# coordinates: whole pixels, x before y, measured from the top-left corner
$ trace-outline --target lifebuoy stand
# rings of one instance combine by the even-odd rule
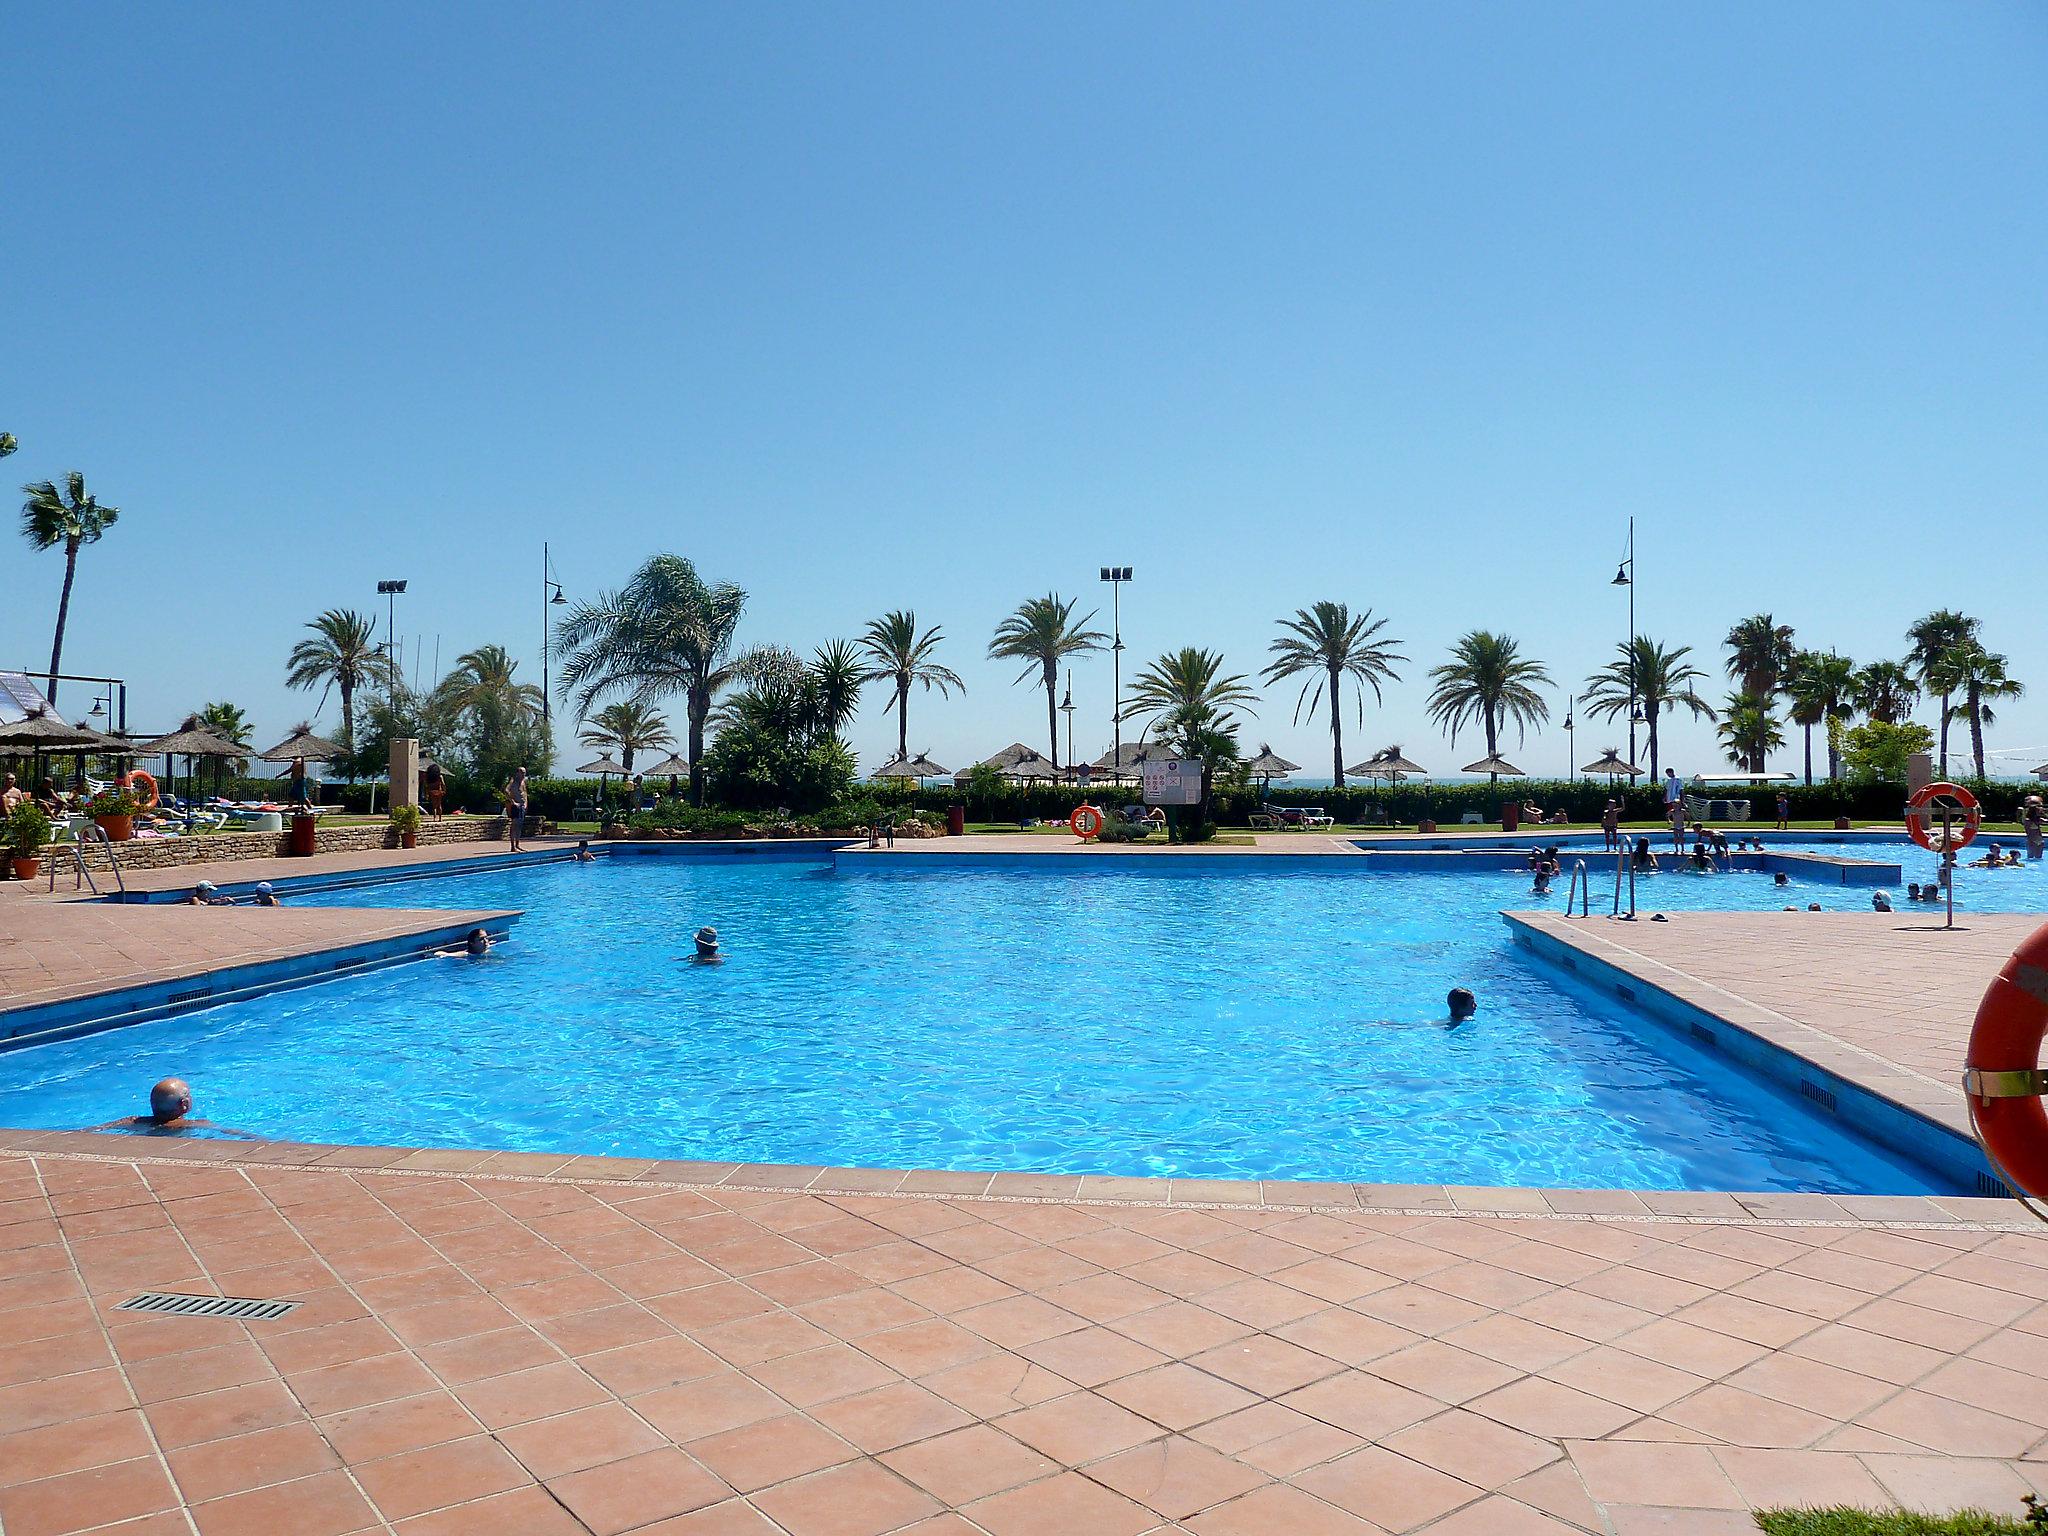
[[[1914,791],[1905,806],[1904,817],[1907,834],[1916,845],[1936,853],[1942,862],[1942,883],[1946,900],[1946,928],[1954,928],[1954,887],[1957,852],[1973,843],[1981,826],[1981,806],[1971,790],[1948,781],[1933,781]],[[1960,834],[1955,830],[1954,819],[1959,812],[1964,820]],[[1933,830],[1938,820],[1939,832]]]
[[[2047,1219],[2039,1203],[2048,1197],[2048,1075],[2039,1066],[2044,1035],[2048,1033],[2048,925],[2044,925],[2022,942],[1987,989],[1977,1011],[1967,1051],[1963,1085],[1973,1133],[1995,1172],[2009,1185],[2033,1215]]]

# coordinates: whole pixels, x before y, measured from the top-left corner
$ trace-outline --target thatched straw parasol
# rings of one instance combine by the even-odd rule
[[[221,763],[231,760],[246,760],[251,750],[244,744],[229,740],[204,725],[197,714],[188,716],[177,731],[137,745],[132,750],[141,755],[163,754],[166,765],[166,780],[175,792],[173,756],[186,756],[188,780],[196,778],[194,759],[212,758]]]
[[[951,771],[932,761],[926,753],[921,752],[914,757],[900,757],[882,766],[871,775],[872,779],[897,779],[918,780],[948,776]]]
[[[1496,754],[1492,754],[1472,764],[1466,765],[1461,771],[1467,773],[1487,773],[1493,783],[1500,776],[1525,776],[1523,770]]]
[[[1606,748],[1600,760],[1582,766],[1581,773],[1606,775],[1612,778],[1623,776],[1633,777],[1642,774],[1642,769],[1621,759],[1616,748]]]
[[[38,708],[18,721],[0,724],[0,751],[30,754],[31,760],[31,788],[42,776],[44,754],[87,753],[127,755],[135,750],[128,742],[82,726],[73,726],[46,709]]]
[[[1427,770],[1405,757],[1399,746],[1389,746],[1359,765],[1347,769],[1346,773],[1359,776],[1384,778],[1397,785],[1404,776],[1427,777]]]
[[[1273,751],[1267,743],[1261,743],[1259,754],[1242,765],[1247,772],[1261,777],[1261,797],[1269,790],[1273,779],[1287,777],[1302,766],[1286,759]]]
[[[678,780],[689,773],[691,765],[678,754],[673,754],[642,770],[643,776],[667,776],[669,780],[669,792],[672,798],[678,793]]]
[[[272,748],[258,755],[259,762],[288,763],[302,758],[310,762],[332,762],[347,755],[341,746],[313,733],[310,723],[306,722],[294,727],[292,734]]]

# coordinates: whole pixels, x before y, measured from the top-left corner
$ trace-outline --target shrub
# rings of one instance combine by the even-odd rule
[[[143,808],[141,800],[127,789],[111,785],[94,794],[85,802],[84,814],[94,818],[138,815]]]
[[[389,820],[394,829],[401,834],[418,834],[422,821],[421,811],[415,805],[400,805],[392,809],[389,814]]]
[[[35,858],[49,841],[53,825],[46,813],[31,800],[22,799],[0,826],[4,833],[5,844],[16,858]]]

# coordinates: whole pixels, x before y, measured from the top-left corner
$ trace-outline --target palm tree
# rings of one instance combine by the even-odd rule
[[[304,689],[321,688],[320,707],[331,689],[339,692],[342,712],[342,746],[353,757],[355,743],[355,694],[364,685],[390,684],[396,679],[390,658],[374,641],[374,619],[354,610],[329,610],[307,625],[315,637],[300,641],[289,655],[286,681],[290,687]]]
[[[1929,675],[1929,685],[1946,699],[1960,693],[1963,700],[1945,711],[1944,732],[1948,715],[1969,722],[1975,776],[1981,780],[1985,776],[1984,725],[1997,723],[1988,700],[2018,697],[2024,693],[2024,686],[2007,674],[2007,657],[1988,651],[1972,637],[1949,646]]]
[[[907,756],[907,700],[913,683],[920,683],[927,691],[936,688],[944,699],[955,688],[965,691],[965,684],[955,671],[934,663],[932,657],[943,636],[936,625],[919,634],[914,610],[896,610],[870,622],[856,644],[869,663],[861,681],[890,681],[893,691],[892,707],[899,715],[899,760]]]
[[[1327,694],[1336,788],[1345,784],[1341,727],[1341,692],[1346,676],[1363,685],[1358,692],[1358,716],[1363,723],[1363,687],[1370,687],[1377,703],[1384,703],[1380,682],[1399,680],[1392,664],[1408,659],[1395,648],[1400,641],[1374,639],[1387,621],[1373,618],[1370,609],[1353,618],[1345,604],[1322,600],[1279,623],[1284,634],[1268,647],[1276,658],[1263,670],[1263,680],[1270,683],[1306,674],[1293,716],[1298,723],[1305,707],[1311,715]]]
[[[6,432],[0,432],[0,457],[10,456],[18,449],[18,441],[14,434]]]
[[[1460,638],[1452,648],[1452,660],[1430,669],[1434,686],[1426,705],[1430,719],[1447,730],[1453,746],[1459,729],[1476,721],[1483,728],[1488,756],[1497,755],[1500,727],[1512,721],[1523,738],[1529,725],[1546,722],[1550,711],[1536,688],[1551,685],[1552,679],[1541,663],[1521,657],[1517,640],[1485,631],[1472,631]]]
[[[1786,687],[1791,719],[1804,730],[1805,782],[1812,784],[1812,729],[1816,724],[1826,726],[1830,779],[1840,779],[1839,739],[1832,722],[1849,717],[1854,707],[1857,674],[1854,662],[1831,652],[1799,651],[1795,656]]]
[[[621,589],[573,608],[557,627],[556,640],[564,654],[563,691],[575,693],[582,713],[607,693],[620,693],[645,704],[679,691],[685,696],[693,804],[702,804],[704,780],[701,764],[705,725],[718,692],[739,676],[732,646],[747,595],[734,583],[705,584],[688,558],[664,553],[648,560]]]
[[[79,550],[86,544],[96,543],[118,518],[119,508],[101,505],[86,490],[82,473],[70,472],[62,489],[49,479],[23,486],[22,533],[34,549],[41,551],[63,545],[66,563],[57,616],[49,671],[47,696],[54,706],[58,695],[58,675]]]
[[[1161,655],[1134,680],[1127,700],[1135,709],[1156,712],[1178,711],[1218,712],[1252,703],[1256,697],[1244,675],[1224,675],[1222,653],[1191,647]]]
[[[1731,762],[1751,772],[1760,772],[1767,753],[1783,745],[1783,734],[1769,698],[1747,693],[1732,693],[1726,700],[1717,732]]]
[[[613,703],[600,710],[588,720],[578,739],[581,746],[618,750],[624,772],[631,773],[636,753],[644,749],[672,746],[673,736],[669,723],[663,715],[645,704],[628,700]]]
[[[1899,662],[1882,660],[1864,665],[1856,674],[1854,700],[1856,708],[1874,720],[1887,725],[1898,725],[1907,719],[1918,700],[1920,690],[1907,666]]]
[[[1765,700],[1775,697],[1790,668],[1794,652],[1791,626],[1776,625],[1771,614],[1758,614],[1742,620],[1731,627],[1724,640],[1731,653],[1727,663],[1727,675],[1739,682],[1743,693]]]
[[[1648,771],[1653,782],[1661,769],[1659,722],[1662,714],[1684,708],[1695,718],[1713,718],[1714,710],[1697,692],[1697,684],[1705,681],[1708,674],[1688,661],[1690,646],[1668,648],[1644,635],[1629,641],[1617,642],[1618,659],[1588,678],[1584,707],[1590,715],[1612,720],[1640,707],[1647,725]]]
[[[1937,685],[1935,677],[1949,651],[1956,646],[1977,641],[1981,628],[1981,621],[1952,610],[1935,610],[1909,626],[1905,636],[1909,642],[1908,661],[1924,686],[1939,696],[1940,713],[1938,749],[1942,775],[1948,774],[1949,726],[1952,716],[1950,691]]]
[[[247,741],[250,727],[245,711],[231,702],[208,703],[193,717],[199,725],[226,740],[240,744]],[[224,759],[225,765],[236,777],[246,772],[249,763],[246,757]]]
[[[988,651],[990,658],[1022,660],[1028,663],[1015,682],[1030,680],[1036,670],[1045,690],[1052,764],[1059,766],[1058,739],[1057,682],[1060,665],[1067,657],[1100,649],[1110,636],[1086,627],[1094,617],[1094,612],[1078,620],[1072,618],[1077,599],[1062,599],[1056,592],[1027,600],[998,625]]]
[[[836,736],[857,713],[860,689],[869,678],[860,646],[846,639],[836,639],[818,648],[808,668],[810,679],[816,693],[819,722],[827,733]]]
[[[458,656],[454,669],[443,679],[438,689],[447,704],[457,713],[472,713],[481,708],[502,707],[508,716],[534,718],[542,716],[545,700],[538,686],[515,681],[517,663],[503,646],[490,643]]]

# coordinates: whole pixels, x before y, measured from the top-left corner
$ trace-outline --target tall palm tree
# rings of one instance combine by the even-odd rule
[[[1857,671],[1854,662],[1831,652],[1800,651],[1796,653],[1786,686],[1790,718],[1804,730],[1805,782],[1812,783],[1812,729],[1816,724],[1826,727],[1829,779],[1840,779],[1840,756],[1835,721],[1848,718],[1855,708]]]
[[[1759,772],[1768,752],[1783,745],[1783,734],[1768,697],[1740,692],[1728,695],[1717,732],[1731,762],[1751,772]]]
[[[587,721],[578,738],[581,746],[618,750],[623,771],[631,774],[636,753],[642,750],[673,745],[673,736],[668,720],[652,707],[636,701],[627,700],[613,703],[601,709]]]
[[[338,691],[342,703],[342,746],[352,756],[355,746],[355,695],[365,685],[389,685],[396,677],[389,657],[374,641],[374,619],[355,610],[329,610],[307,625],[314,637],[298,642],[288,657],[286,681],[290,687],[304,689],[321,688],[320,707],[324,705],[329,690]]]
[[[896,610],[870,622],[856,644],[869,664],[862,681],[889,681],[894,692],[891,707],[899,714],[899,760],[907,756],[907,701],[913,683],[922,684],[927,691],[936,688],[944,699],[955,688],[965,691],[965,684],[957,673],[931,660],[943,636],[938,626],[931,626],[920,635],[914,610]]]
[[[470,713],[489,706],[501,706],[510,717],[538,718],[543,714],[544,698],[537,685],[516,681],[517,663],[503,646],[490,643],[458,656],[454,669],[442,680],[438,690],[456,713]]]
[[[201,726],[228,741],[238,743],[246,743],[250,729],[246,712],[231,702],[222,701],[207,704],[193,717]],[[239,776],[247,770],[248,760],[245,756],[223,760],[225,767],[233,774]]]
[[[988,651],[990,658],[1021,660],[1028,663],[1015,681],[1024,683],[1036,672],[1045,690],[1052,764],[1059,767],[1058,736],[1057,683],[1060,664],[1070,656],[1100,650],[1110,636],[1086,627],[1095,616],[1093,611],[1077,621],[1072,615],[1078,599],[1063,599],[1056,592],[1027,600],[998,625]]]
[[[18,449],[18,441],[14,434],[6,432],[0,432],[0,457],[10,456]]]
[[[1743,693],[1765,700],[1775,697],[1790,668],[1794,653],[1793,632],[1790,626],[1776,625],[1771,614],[1757,614],[1736,623],[1723,640],[1730,650],[1726,671],[1729,677],[1738,681]]]
[[[1268,646],[1276,659],[1267,665],[1261,677],[1270,683],[1306,674],[1293,716],[1298,724],[1305,707],[1311,715],[1327,694],[1335,786],[1341,788],[1345,782],[1341,728],[1341,693],[1346,676],[1358,685],[1358,715],[1362,725],[1364,689],[1369,686],[1377,702],[1384,704],[1381,680],[1398,681],[1393,663],[1408,660],[1396,647],[1400,641],[1375,639],[1387,621],[1373,618],[1370,608],[1354,618],[1345,604],[1321,601],[1279,622],[1283,633]]]
[[[705,725],[718,692],[739,676],[734,640],[747,595],[734,583],[706,584],[686,557],[667,554],[653,556],[616,592],[602,594],[595,602],[576,605],[557,627],[556,640],[564,654],[562,691],[574,693],[582,713],[604,695],[617,692],[645,704],[680,691],[686,700],[692,803],[702,804],[704,780],[701,764]]]
[[[1907,666],[1897,661],[1881,660],[1864,665],[1856,674],[1854,700],[1856,708],[1874,720],[1887,725],[1897,725],[1905,721],[1918,701],[1920,690]]]
[[[1927,615],[1910,625],[1906,633],[1909,646],[1907,659],[1925,688],[1938,695],[1940,716],[1938,750],[1942,775],[1948,774],[1949,727],[1952,716],[1950,690],[1937,685],[1935,677],[1950,650],[1958,645],[1977,642],[1982,622],[1953,610],[1941,609]]]
[[[1984,725],[1996,723],[1996,715],[1988,701],[2022,696],[2025,686],[2008,675],[2006,656],[1988,651],[1973,638],[1949,646],[1929,675],[1929,684],[1945,698],[1960,694],[1961,700],[1944,713],[1969,722],[1975,776],[1981,780],[1985,776]]]
[[[1451,660],[1430,669],[1434,686],[1426,705],[1429,717],[1448,732],[1453,746],[1459,729],[1476,722],[1483,730],[1489,757],[1497,754],[1500,729],[1512,721],[1521,738],[1530,724],[1539,724],[1549,719],[1548,705],[1536,690],[1553,682],[1542,663],[1521,657],[1519,643],[1511,637],[1475,630],[1461,637],[1452,647]]]
[[[23,486],[22,534],[38,552],[62,545],[66,564],[56,621],[46,695],[54,706],[58,695],[58,676],[79,551],[83,546],[97,542],[119,517],[119,508],[103,505],[87,492],[81,472],[69,472],[62,488],[48,479]]]
[[[1695,718],[1713,718],[1714,710],[1696,691],[1708,674],[1688,660],[1690,646],[1667,647],[1644,635],[1617,643],[1618,658],[1589,677],[1583,708],[1591,715],[1611,720],[1640,707],[1646,721],[1650,779],[1654,782],[1661,769],[1659,722],[1662,714],[1683,708]]]

